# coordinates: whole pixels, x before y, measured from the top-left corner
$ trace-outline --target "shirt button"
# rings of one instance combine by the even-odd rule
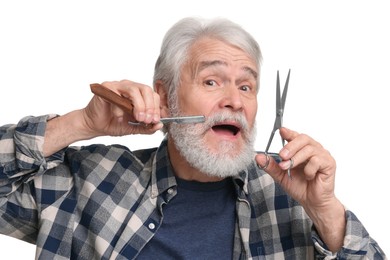
[[[169,188],[167,192],[169,193],[167,194],[172,194],[173,193],[173,189],[171,188]]]
[[[155,229],[155,224],[154,223],[150,223],[148,226],[148,228],[152,230]]]

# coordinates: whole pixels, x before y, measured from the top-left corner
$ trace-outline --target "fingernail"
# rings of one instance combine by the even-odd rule
[[[159,122],[160,120],[160,118],[158,114],[154,114],[154,122]]]
[[[289,161],[283,161],[279,163],[280,168],[283,168],[281,169],[286,170],[290,168],[291,162]]]
[[[143,122],[141,121],[144,121],[145,117],[145,113],[143,112],[139,112],[137,118],[138,116],[137,121]]]
[[[146,122],[152,122],[153,118],[153,116],[149,113],[146,114],[146,120],[145,118]]]
[[[269,156],[265,154],[261,153],[258,154],[260,155],[264,155],[260,157],[260,161],[261,161],[259,165],[258,163],[258,167],[263,170],[264,170],[268,167],[270,160]]]

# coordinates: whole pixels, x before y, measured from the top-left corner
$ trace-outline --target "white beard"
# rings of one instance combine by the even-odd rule
[[[176,147],[185,160],[193,167],[201,172],[210,176],[221,177],[223,178],[237,175],[251,164],[254,158],[254,144],[256,133],[255,123],[250,131],[245,117],[240,113],[225,112],[208,117],[205,123],[192,125],[180,124],[171,124],[169,127],[169,133],[173,140]],[[234,143],[227,141],[221,141],[215,151],[211,151],[204,139],[205,134],[214,124],[228,120],[236,120],[242,127],[240,131],[245,143],[239,147]]]

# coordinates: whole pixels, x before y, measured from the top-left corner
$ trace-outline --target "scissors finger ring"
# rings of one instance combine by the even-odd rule
[[[270,160],[270,156],[268,154],[264,154],[266,155],[266,162],[264,166],[262,166],[259,164],[257,164],[258,168],[262,170],[264,170],[269,166]]]
[[[292,178],[291,175],[291,169],[292,169],[294,165],[294,161],[293,158],[290,158],[290,165],[287,171],[288,175],[290,179]]]
[[[294,165],[294,162],[293,158],[290,158],[290,165],[289,169],[292,169]]]

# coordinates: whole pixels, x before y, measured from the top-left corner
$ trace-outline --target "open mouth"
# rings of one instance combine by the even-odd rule
[[[235,136],[241,131],[240,127],[236,125],[232,124],[217,124],[212,127],[212,129],[215,133],[224,135]]]

